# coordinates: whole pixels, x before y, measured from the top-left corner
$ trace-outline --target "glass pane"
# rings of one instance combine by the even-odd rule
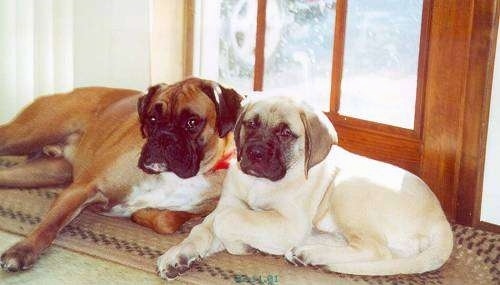
[[[348,5],[343,74],[341,89],[340,113],[349,116],[382,123],[413,129],[414,121],[420,34],[422,10],[422,0],[349,0]]]
[[[195,40],[193,50],[193,75],[221,82],[241,90],[253,90],[254,64],[255,58],[254,54],[256,33],[257,2],[248,0],[211,0],[209,1],[196,1],[195,25]]]
[[[282,90],[284,94],[298,95],[316,107],[329,112],[331,79],[335,8],[334,0],[267,0],[265,52],[264,90]]]
[[[219,48],[218,76],[220,81],[233,86],[239,89],[253,90],[254,65],[255,59],[254,53],[255,49],[257,11],[257,1],[249,0],[222,0],[220,7],[220,17]],[[214,55],[205,55],[209,57]]]

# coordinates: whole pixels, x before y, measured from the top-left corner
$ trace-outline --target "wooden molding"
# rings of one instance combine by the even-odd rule
[[[498,25],[499,9],[498,1],[493,0],[489,1],[475,1],[469,61],[465,105],[463,123],[463,138],[460,164],[456,206],[457,210],[456,221],[461,224],[476,226],[480,223],[480,216],[483,180],[487,133],[488,127],[491,92]]]
[[[351,124],[343,124],[330,117],[339,135],[339,145],[346,149],[355,153],[383,161],[388,162],[406,169],[411,172],[418,175],[419,171],[420,153],[420,141],[413,138],[393,136],[387,133],[374,131],[368,131],[367,129]]]
[[[458,168],[462,149],[463,107],[465,102],[467,74],[469,63],[470,43],[473,19],[474,1],[432,1],[431,24],[429,43],[426,90],[424,101],[424,111],[422,137],[423,144],[420,169],[420,175],[434,192],[440,201],[449,219],[455,220],[458,182]]]
[[[493,232],[500,234],[500,225],[497,225],[490,223],[482,221],[481,220],[478,224],[473,227],[476,227],[483,230]]]
[[[333,113],[327,113],[327,114],[335,125],[348,125],[363,131],[383,134],[389,137],[397,138],[405,140],[415,140],[419,139],[418,134],[413,130],[371,121]]]
[[[194,26],[195,18],[195,0],[185,0],[184,3],[184,41],[183,64],[183,74],[185,78],[193,74],[194,44],[194,36],[195,30]]]
[[[266,23],[266,14],[267,0],[258,0],[257,15],[256,41],[255,54],[254,77],[254,91],[262,91],[263,89],[264,76],[265,62],[265,45]]]
[[[414,131],[417,137],[421,139],[422,133],[422,129],[424,106],[424,98],[426,89],[427,81],[427,73],[429,50],[431,19],[431,0],[424,0],[423,3],[422,19],[420,36],[419,51],[417,78],[417,86],[415,103],[414,126]]]
[[[333,44],[332,63],[332,76],[331,85],[330,108],[330,113],[338,114],[340,106],[341,86],[343,67],[344,50],[345,38],[346,22],[347,14],[347,0],[339,0],[336,2],[335,15],[334,40]]]

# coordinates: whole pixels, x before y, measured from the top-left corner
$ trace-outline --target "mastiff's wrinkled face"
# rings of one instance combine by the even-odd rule
[[[239,118],[235,128],[235,139],[240,169],[245,173],[252,176],[265,178],[273,181],[277,181],[283,178],[292,167],[303,167],[306,178],[309,170],[324,159],[328,154],[332,145],[337,143],[337,136],[333,127],[323,114],[315,112],[308,106],[285,97],[266,97],[266,95],[259,95],[263,97],[253,102],[248,103]]]
[[[242,97],[232,89],[227,89],[214,82],[197,78],[190,78],[172,85],[161,84],[150,87],[147,94],[139,99],[138,108],[142,134],[147,140],[142,150],[138,166],[147,173],[154,174],[167,171],[171,171],[181,178],[187,178],[195,176],[206,166],[213,164],[223,150],[225,143],[234,127],[240,108]]]

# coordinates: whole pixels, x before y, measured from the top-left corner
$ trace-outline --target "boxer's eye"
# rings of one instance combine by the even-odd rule
[[[153,116],[149,117],[149,122],[153,124],[155,124],[157,122],[157,118]]]
[[[188,130],[192,130],[196,128],[199,124],[200,120],[195,117],[192,117],[187,120],[185,124],[185,128]]]

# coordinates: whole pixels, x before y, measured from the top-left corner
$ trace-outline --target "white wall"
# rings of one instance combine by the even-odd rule
[[[484,177],[481,210],[481,221],[483,221],[495,224],[500,225],[500,34],[497,40],[496,53],[494,67],[494,74],[491,98],[486,153]]]
[[[144,90],[150,83],[150,28],[149,9],[150,1],[136,0],[74,0],[74,87],[94,85],[129,88]]]
[[[185,23],[184,18],[185,14],[184,10],[186,1],[180,0],[151,0],[151,20],[152,24],[151,37],[151,83],[155,84],[160,82],[171,83],[182,79],[184,74],[184,61],[186,44],[185,35]]]
[[[148,86],[161,82],[171,83],[183,79],[185,42],[184,39],[184,1],[175,0],[74,0],[74,87],[97,85],[145,90]]]
[[[170,83],[183,79],[185,42],[184,37],[185,26],[184,1],[180,0],[0,0],[0,124],[8,122],[22,108],[31,102],[36,96],[69,91],[74,87],[91,86],[106,86],[144,90],[153,83],[164,82]]]
[[[40,95],[49,94],[71,90],[73,82],[73,1],[63,0],[0,0],[0,124],[8,121],[24,106]]]

